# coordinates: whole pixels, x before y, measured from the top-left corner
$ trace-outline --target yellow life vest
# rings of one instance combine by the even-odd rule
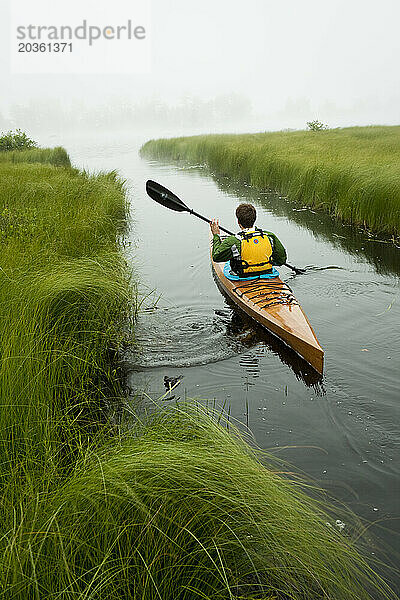
[[[240,271],[238,276],[251,276],[269,273],[273,269],[272,260],[273,248],[270,240],[267,234],[260,229],[255,229],[245,232],[240,232],[241,242],[241,247],[240,256],[235,257],[235,270]]]

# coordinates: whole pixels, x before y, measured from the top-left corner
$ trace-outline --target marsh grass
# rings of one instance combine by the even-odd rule
[[[16,581],[13,598],[71,598],[170,599],[174,600],[251,598],[256,599],[350,599],[393,598],[392,592],[373,573],[354,546],[350,532],[344,533],[328,525],[333,518],[296,483],[282,477],[282,464],[251,449],[231,425],[229,433],[218,415],[207,414],[197,406],[187,405],[159,411],[141,422],[125,437],[86,457],[72,475],[53,493],[33,504],[23,540],[17,526],[10,530],[4,560],[15,573],[9,573],[10,579]]]
[[[122,392],[115,374],[117,367],[115,356],[124,334],[124,326],[134,313],[134,293],[117,241],[125,225],[126,201],[124,184],[114,172],[90,175],[68,167],[69,160],[62,159],[64,169],[56,166],[66,154],[63,149],[22,151],[1,154],[0,167],[0,421],[1,536],[0,555],[9,542],[9,531],[17,527],[22,547],[30,522],[32,506],[36,507],[68,477],[88,450],[104,443],[113,432],[113,425],[103,410],[112,397],[121,398]],[[2,561],[1,590],[11,598],[16,575],[10,580],[8,566]],[[18,572],[18,545],[13,558]]]
[[[60,147],[54,148],[40,148],[24,149],[5,152],[0,152],[0,163],[35,163],[50,164],[56,166],[70,167],[71,165],[69,157],[64,148]]]
[[[114,356],[124,335],[124,326],[134,312],[132,286],[117,241],[123,230],[126,210],[124,185],[114,173],[93,175],[45,164],[0,163],[1,252],[0,257],[0,597],[15,600],[130,600],[193,600],[236,600],[240,598],[264,600],[333,600],[395,598],[387,586],[373,573],[352,542],[350,526],[344,535],[326,524],[330,518],[319,503],[282,475],[282,465],[252,450],[232,427],[228,431],[219,415],[208,414],[197,406],[175,407],[154,413],[124,433],[109,409],[122,397]]]
[[[167,160],[179,160],[205,164],[216,173],[248,183],[259,189],[274,189],[305,205],[325,209],[335,216],[355,225],[361,225],[377,232],[400,235],[400,175],[398,167],[400,160],[400,126],[388,127],[373,126],[338,129],[314,132],[310,131],[280,132],[240,135],[211,135],[148,141],[142,148],[142,155]]]

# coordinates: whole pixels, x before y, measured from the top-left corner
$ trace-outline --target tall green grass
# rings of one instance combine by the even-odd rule
[[[12,585],[13,598],[61,598],[65,599],[106,598],[153,600],[232,599],[348,599],[394,598],[393,594],[373,573],[355,548],[350,535],[339,531],[329,515],[296,484],[287,481],[278,473],[263,466],[258,455],[234,431],[230,433],[200,409],[185,407],[159,412],[139,425],[120,442],[89,456],[55,492],[31,503],[28,526],[22,534],[18,521],[11,525],[3,559],[4,568]]]
[[[105,441],[113,429],[104,412],[105,405],[114,397],[121,397],[120,385],[114,371],[117,367],[115,356],[126,323],[134,310],[132,288],[117,241],[125,224],[126,202],[124,185],[114,172],[91,176],[68,167],[69,160],[63,160],[64,169],[44,162],[48,159],[56,164],[65,151],[18,151],[19,163],[14,160],[16,153],[2,153],[0,165],[0,454],[1,521],[0,556],[8,542],[9,532],[17,525],[23,538],[30,529],[30,508],[59,487],[88,449]],[[13,598],[7,569],[3,562],[2,576],[3,592]],[[12,556],[18,565],[18,553]]]
[[[0,384],[1,403],[0,420],[5,448],[18,453],[18,447],[46,444],[34,427],[46,434],[53,420],[43,416],[60,407],[65,415],[76,402],[83,402],[101,394],[100,380],[113,387],[115,378],[105,377],[108,367],[106,356],[110,345],[117,343],[133,297],[124,261],[119,252],[117,240],[124,225],[126,199],[123,182],[113,173],[91,176],[69,168],[62,169],[49,165],[21,163],[17,165],[2,163],[0,167],[0,336],[1,341]],[[9,435],[13,443],[7,445]],[[36,417],[32,420],[31,409]]]
[[[50,164],[56,166],[62,166],[69,167],[71,166],[70,159],[64,148],[60,147],[54,148],[38,148],[18,150],[4,152],[0,152],[0,163],[39,163]]]
[[[70,168],[51,165],[1,162],[0,167],[0,587],[1,598],[17,600],[99,600],[104,598],[154,600],[225,599],[298,600],[395,598],[394,594],[370,569],[349,536],[326,524],[333,519],[296,484],[285,479],[272,464],[268,470],[235,431],[230,433],[199,408],[187,407],[160,411],[126,431],[119,425],[118,407],[122,394],[115,357],[127,323],[134,311],[132,286],[117,242],[124,228],[126,205],[124,185],[114,173],[91,176]]]
[[[309,131],[281,132],[240,135],[210,135],[149,141],[142,147],[142,155],[164,160],[179,160],[205,164],[214,172],[246,182],[260,189],[276,189],[302,204],[325,209],[333,215],[353,224],[364,226],[378,232],[400,235],[400,173],[398,167],[400,160],[400,126],[389,127],[356,127],[315,132]]]

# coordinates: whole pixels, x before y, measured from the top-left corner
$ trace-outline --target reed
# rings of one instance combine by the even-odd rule
[[[149,141],[141,149],[142,155],[167,160],[206,164],[213,172],[248,183],[259,189],[275,189],[301,204],[324,209],[334,216],[352,224],[366,227],[374,231],[398,236],[400,232],[400,177],[398,166],[400,159],[400,126],[387,127],[373,126],[317,131],[278,132],[241,135],[210,135]]]
[[[70,159],[64,148],[60,147],[54,148],[38,148],[17,150],[5,152],[0,152],[0,163],[35,163],[50,164],[56,166],[62,166],[69,167],[71,166]]]
[[[14,581],[13,598],[88,598],[193,600],[242,599],[351,599],[393,598],[391,591],[372,571],[355,547],[349,531],[340,532],[318,502],[305,493],[300,485],[282,477],[282,465],[251,449],[234,429],[228,430],[198,407],[180,406],[157,412],[139,424],[121,440],[89,456],[55,492],[33,502],[22,536],[18,522],[11,526],[3,560],[9,567],[9,578]]]
[[[33,164],[14,160],[16,153],[10,153],[11,162],[4,161],[9,153],[1,153],[0,172],[0,449],[1,528],[0,556],[7,546],[11,530],[17,522],[22,543],[29,528],[30,507],[59,487],[61,482],[73,472],[77,463],[89,449],[105,442],[114,430],[104,408],[111,398],[122,398],[122,390],[114,371],[117,367],[115,355],[123,337],[125,324],[134,311],[132,285],[117,241],[124,227],[126,209],[125,184],[113,173],[90,175],[68,167],[69,160],[63,160],[64,168],[42,163],[67,153],[51,150],[18,151],[18,158],[33,159]],[[7,563],[1,562],[2,597],[13,597],[14,579],[9,580]],[[14,565],[18,564],[18,546]]]

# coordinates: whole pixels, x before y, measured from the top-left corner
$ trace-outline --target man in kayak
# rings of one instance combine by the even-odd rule
[[[236,210],[236,216],[241,230],[236,236],[232,235],[221,241],[218,220],[214,219],[210,224],[211,231],[213,235],[213,246],[212,257],[215,262],[223,262],[230,261],[230,270],[241,278],[255,277],[272,273],[274,266],[282,266],[287,260],[286,250],[275,234],[255,227],[256,215],[256,208],[250,204],[240,204]]]

